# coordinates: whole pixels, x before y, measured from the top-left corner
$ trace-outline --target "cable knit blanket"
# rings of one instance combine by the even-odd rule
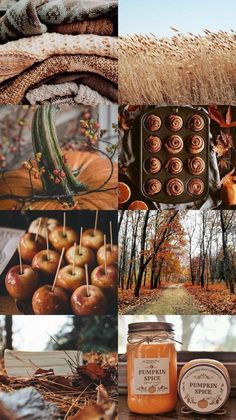
[[[38,35],[47,32],[50,26],[55,25],[83,21],[87,19],[92,19],[112,13],[117,13],[117,0],[21,0],[10,8],[0,20],[0,41],[1,43],[27,36]]]
[[[63,56],[59,56],[51,57],[39,64],[35,65],[4,85],[0,90],[0,105],[7,104],[20,104],[28,90],[37,84],[57,74],[68,72],[91,72],[100,75],[116,84],[118,83],[118,64],[117,60],[110,58],[100,57],[93,55],[65,55]]]
[[[116,37],[110,37],[94,35],[66,35],[54,33],[47,33],[45,34],[28,38],[23,38],[13,42],[9,42],[4,45],[0,45],[0,82],[1,82],[21,73],[24,70],[32,66],[34,63],[43,61],[48,58],[55,55],[76,54],[96,55],[106,57],[117,58],[118,54],[118,41]]]
[[[69,82],[76,82],[77,84],[81,84],[85,85],[98,92],[102,96],[108,98],[111,102],[118,103],[118,93],[117,86],[112,82],[97,74],[87,73],[79,72],[81,73],[71,73],[61,74],[53,76],[46,81],[52,84],[61,84]]]
[[[73,82],[64,82],[66,83],[51,85],[46,85],[44,84],[39,87],[29,91],[26,95],[26,98],[32,106],[33,105],[40,104],[50,102],[50,104],[53,100],[57,100],[58,97],[66,99],[78,104],[91,105],[105,104],[108,105],[112,104],[112,102],[87,86],[80,84],[79,86]]]

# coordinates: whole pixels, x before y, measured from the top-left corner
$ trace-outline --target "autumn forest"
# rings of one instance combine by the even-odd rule
[[[119,218],[120,269],[119,276],[119,309],[121,314],[236,314],[236,298],[235,294],[236,270],[235,256],[236,240],[236,215],[234,211],[225,210],[195,211],[175,211],[171,210],[161,211],[119,211]]]

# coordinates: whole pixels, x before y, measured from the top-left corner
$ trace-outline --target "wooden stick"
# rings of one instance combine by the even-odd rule
[[[90,296],[89,283],[88,267],[88,264],[85,264],[85,268],[86,280],[87,291],[87,295],[88,297]]]
[[[50,260],[49,249],[49,245],[48,232],[48,228],[46,228],[46,239],[47,253],[47,260],[49,261]]]
[[[74,242],[74,249],[73,258],[73,262],[72,275],[75,275],[75,264],[76,250],[76,242]]]
[[[95,236],[95,232],[97,228],[98,218],[98,210],[96,210],[95,220],[94,229],[93,236]]]
[[[83,231],[83,227],[81,227],[80,231],[80,235],[79,250],[79,255],[83,254],[82,253],[82,239]]]
[[[112,221],[110,221],[109,225],[110,223],[110,238],[111,250],[112,252],[113,246],[113,238],[112,225]]]
[[[107,256],[106,241],[106,235],[104,235],[104,261],[105,265],[104,263],[105,269],[105,274],[107,274]]]
[[[20,268],[20,274],[23,274],[23,267],[22,262],[21,249],[20,244],[19,242],[18,249],[19,256]]]
[[[65,230],[66,226],[66,212],[64,212],[63,215],[63,236],[66,236],[66,228]]]
[[[53,283],[52,288],[51,290],[54,291],[54,287],[55,288],[58,275],[62,261],[65,249],[66,248],[63,248],[61,254],[59,262],[56,273]]]
[[[35,242],[37,242],[39,233],[41,228],[42,218],[41,216],[40,218],[38,228],[35,238]]]

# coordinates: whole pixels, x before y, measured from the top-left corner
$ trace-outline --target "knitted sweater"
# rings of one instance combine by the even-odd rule
[[[47,85],[43,84],[38,88],[33,89],[26,94],[26,98],[32,106],[33,105],[47,103],[47,101],[51,102],[59,97],[60,98],[66,98],[67,102],[70,97],[72,102],[86,105],[95,106],[99,104],[112,104],[112,102],[87,86],[81,85],[78,86],[77,84],[72,82],[73,83],[66,83],[51,85]]]
[[[0,20],[0,42],[4,43],[10,40],[17,39],[26,36],[38,35],[47,32],[48,28],[48,25],[55,25],[65,23],[70,23],[87,19],[90,19],[109,14],[113,12],[117,13],[117,0],[34,0],[21,0],[10,8]]]
[[[70,54],[80,54],[95,55],[113,58],[117,58],[118,52],[118,41],[116,37],[109,37],[94,35],[66,35],[54,33],[47,33],[45,34],[28,38],[23,38],[13,42],[9,42],[4,45],[0,45],[0,82],[1,82],[21,73],[21,72],[34,64],[34,63],[43,61],[52,56]]]
[[[37,84],[56,74],[67,72],[89,72],[101,75],[114,83],[118,83],[118,69],[117,60],[103,57],[83,55],[66,55],[64,56],[58,56],[49,58],[43,62],[34,66],[28,70],[25,71],[0,89],[0,105],[7,104],[20,104],[28,90]]]

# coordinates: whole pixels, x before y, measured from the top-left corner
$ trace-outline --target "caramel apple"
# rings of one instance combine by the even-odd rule
[[[37,288],[38,284],[38,274],[28,265],[22,265],[22,271],[20,265],[16,265],[11,268],[8,272],[5,279],[5,284],[7,291],[12,298],[20,300],[24,300],[30,298],[33,294]]]
[[[70,263],[68,264],[73,264],[73,260],[75,259],[75,265],[77,266],[84,267],[86,263],[90,267],[94,265],[95,261],[95,257],[93,251],[89,248],[82,246],[77,245],[75,251],[75,256],[74,253],[74,248],[73,246],[69,249],[66,252],[66,260]]]
[[[107,263],[108,265],[113,264],[117,264],[118,262],[118,246],[116,245],[107,244],[105,248],[105,245],[104,245],[101,247],[99,249],[97,253],[97,261],[99,265],[104,265],[105,263],[105,250],[106,248],[106,253]]]
[[[69,302],[68,296],[65,290],[59,287],[55,286],[53,291],[51,285],[45,285],[36,290],[32,299],[32,305],[33,311],[35,315],[57,315],[68,314]]]
[[[35,255],[32,262],[32,268],[39,273],[40,276],[44,278],[51,279],[55,274],[57,270],[58,264],[60,259],[60,255],[56,251],[52,250],[42,250]]]
[[[46,248],[46,243],[45,238],[44,238],[40,235],[32,233],[25,233],[20,239],[20,244],[22,259],[23,260],[28,263],[31,263],[32,260],[35,255],[36,254],[40,251]]]
[[[55,249],[60,252],[63,248],[68,249],[73,245],[73,243],[78,241],[79,237],[77,233],[71,228],[67,226],[63,227],[64,226],[58,226],[57,228],[52,231],[49,235],[49,240],[54,249]]]
[[[28,230],[29,233],[33,233],[37,234],[37,233],[41,224],[40,235],[45,238],[46,238],[46,231],[51,232],[60,225],[59,221],[55,219],[51,218],[43,217],[39,217],[31,222],[31,223]]]
[[[84,285],[86,283],[85,274],[85,270],[83,267],[77,266],[74,267],[74,274],[73,271],[73,265],[71,264],[62,268],[59,272],[57,280],[57,286],[72,292],[80,286]]]
[[[86,316],[91,315],[101,315],[106,313],[106,309],[107,303],[105,295],[101,289],[93,285],[89,285],[89,293],[87,293],[88,286],[84,285],[85,286],[81,286],[74,291],[71,297],[71,304],[73,312],[76,315]]]
[[[88,229],[84,231],[82,239],[82,245],[89,248],[98,250],[103,244],[104,243],[103,238],[103,233],[101,230],[95,229]]]
[[[100,265],[93,270],[91,274],[91,284],[100,288],[105,291],[108,290],[117,290],[117,268],[116,266],[111,264],[112,265],[107,265],[107,267],[106,272],[103,265]]]

